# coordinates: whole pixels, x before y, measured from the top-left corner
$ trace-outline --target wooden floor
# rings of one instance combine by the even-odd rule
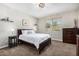
[[[76,56],[76,45],[69,44],[57,41],[52,41],[51,45],[45,48],[45,49],[39,56]],[[37,52],[38,51],[34,51],[36,50],[31,47],[23,44],[22,44],[18,46],[10,49],[11,48],[5,48],[0,50],[0,56],[37,56],[38,55]]]

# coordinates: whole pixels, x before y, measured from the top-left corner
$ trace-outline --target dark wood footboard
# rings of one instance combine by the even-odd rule
[[[38,48],[39,54],[45,49],[45,47],[51,44],[51,38],[49,38],[43,42],[39,45],[39,50]]]
[[[25,41],[19,39],[19,44],[25,44],[31,46],[32,48],[36,48],[35,49],[39,55],[45,48],[45,47],[50,45],[51,43],[51,38],[49,38],[43,42],[39,45],[39,49],[37,49],[35,45],[31,43],[29,43]]]

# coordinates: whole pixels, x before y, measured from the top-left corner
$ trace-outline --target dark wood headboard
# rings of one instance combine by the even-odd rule
[[[20,34],[21,35],[22,34],[22,30],[34,30],[32,29],[19,29],[18,28],[17,33],[18,38]]]

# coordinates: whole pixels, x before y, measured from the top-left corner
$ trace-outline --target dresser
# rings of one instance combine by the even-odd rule
[[[76,35],[78,31],[78,28],[63,28],[63,42],[66,43],[76,44]]]

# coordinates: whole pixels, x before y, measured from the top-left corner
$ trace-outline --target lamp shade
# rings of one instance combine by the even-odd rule
[[[14,32],[14,29],[12,27],[11,31]]]

